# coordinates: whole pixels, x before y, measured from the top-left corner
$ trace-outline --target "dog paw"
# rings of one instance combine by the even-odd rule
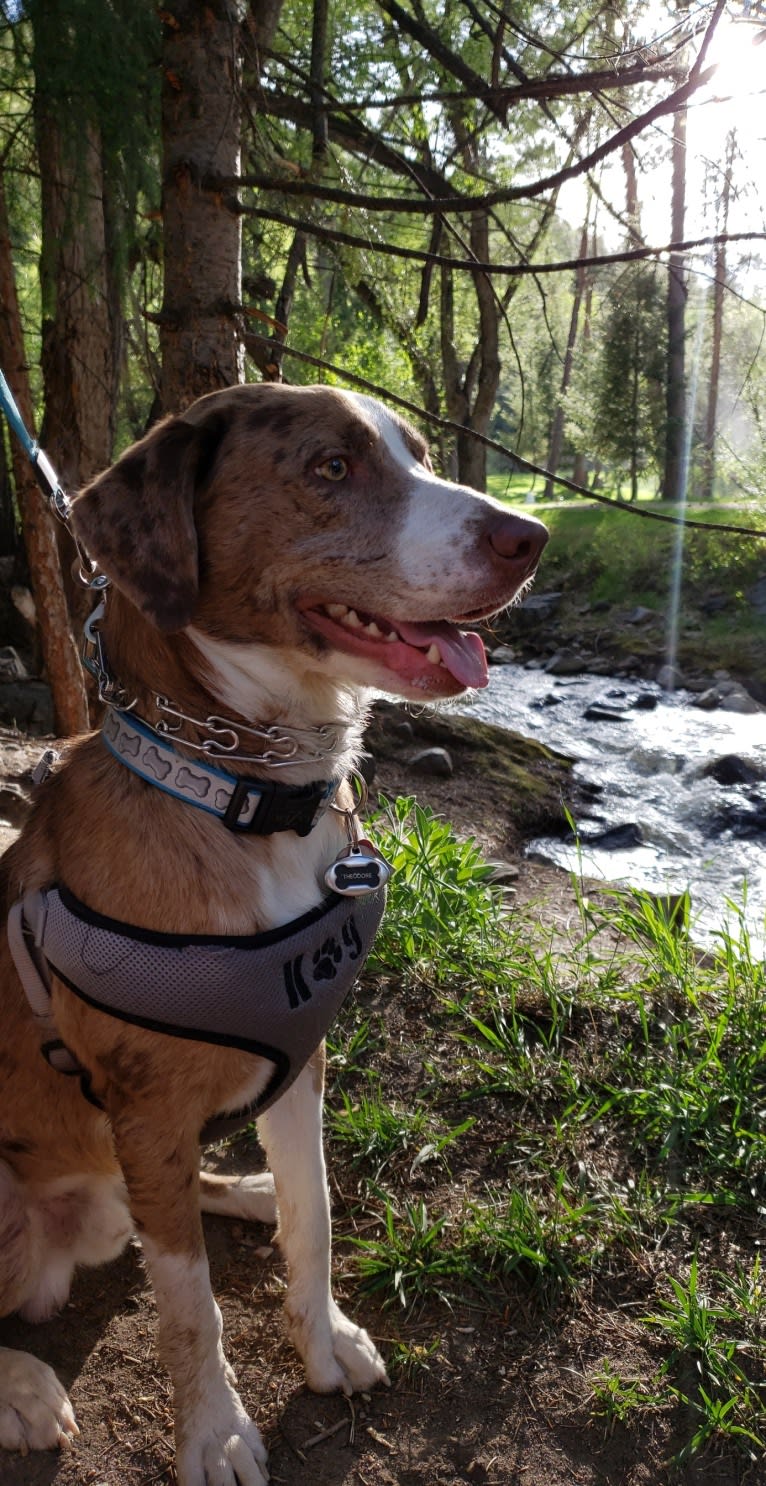
[[[70,1442],[79,1432],[68,1396],[53,1370],[46,1364],[29,1353],[0,1348],[0,1446],[26,1454],[31,1450],[52,1449]]]
[[[267,1454],[257,1427],[244,1413],[230,1431],[220,1426],[186,1440],[179,1448],[176,1463],[178,1486],[265,1486],[269,1479],[267,1467]]]
[[[367,1332],[345,1316],[335,1303],[331,1302],[329,1313],[319,1324],[305,1316],[291,1317],[289,1323],[291,1337],[304,1362],[308,1386],[321,1393],[341,1391],[347,1394],[372,1387],[379,1383],[389,1384],[384,1362]]]
[[[197,1394],[196,1408],[191,1404],[186,1412],[182,1404],[178,1409],[176,1425],[178,1486],[264,1486],[268,1482],[267,1453],[256,1425],[249,1417],[231,1382],[233,1374],[227,1366],[225,1377],[209,1380]]]

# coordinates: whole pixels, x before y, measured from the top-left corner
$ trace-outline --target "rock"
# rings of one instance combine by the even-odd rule
[[[454,769],[452,758],[447,749],[439,747],[423,749],[414,756],[409,763],[410,769],[415,772],[432,775],[436,777],[447,778],[452,776]]]
[[[35,680],[17,679],[10,681],[0,681],[0,722],[13,726],[38,736],[54,732],[54,715],[50,689],[45,683]]]
[[[763,710],[761,706],[740,683],[734,681],[724,672],[718,672],[714,686],[696,696],[691,705],[704,710],[713,710],[717,708],[741,714],[754,714]]]
[[[558,609],[562,596],[562,591],[551,591],[542,593],[536,593],[528,595],[523,602],[522,607],[525,611],[540,615],[544,614],[549,617]]]
[[[561,592],[534,593],[527,597],[520,606],[511,611],[508,617],[514,628],[525,631],[542,626],[552,618],[558,610],[562,596]]]
[[[580,792],[585,798],[594,799],[603,794],[604,790],[604,785],[596,780],[590,779],[582,779],[578,781],[578,787]]]
[[[735,804],[727,804],[725,809],[718,812],[714,818],[712,834],[717,834],[724,830],[729,831],[737,838],[750,839],[766,833],[766,798],[757,792],[753,792],[743,801],[739,801]]]
[[[755,714],[762,710],[758,703],[743,690],[729,692],[722,697],[720,703],[721,709],[741,714]]]
[[[544,669],[549,675],[564,676],[576,675],[588,669],[588,660],[580,653],[557,651],[545,665]]]
[[[735,754],[723,756],[704,766],[701,772],[701,777],[710,777],[716,780],[721,786],[729,786],[741,784],[752,784],[766,778],[766,770],[759,766]]]
[[[708,616],[712,616],[725,610],[730,604],[730,599],[727,595],[719,593],[710,595],[699,603],[700,610]]]
[[[656,681],[664,690],[671,691],[675,690],[683,685],[683,678],[680,670],[677,666],[669,664],[664,664],[659,670],[656,677]]]
[[[9,784],[0,785],[0,822],[16,827],[23,823],[29,810],[29,801],[25,794],[16,786]]]
[[[746,597],[749,604],[760,614],[766,616],[766,573],[746,592]]]
[[[4,680],[23,679],[28,679],[28,672],[13,646],[0,647],[0,679]]]
[[[649,692],[640,692],[633,700],[631,704],[632,708],[636,710],[654,710],[658,704],[657,696],[653,693]]]
[[[644,623],[651,619],[655,619],[658,617],[655,610],[639,605],[627,614],[624,618],[624,622],[628,624],[633,625]]]
[[[596,845],[606,850],[616,850],[625,849],[642,843],[643,839],[640,827],[636,822],[627,822],[608,828],[594,835],[585,835],[581,837],[584,845],[592,846]]]
[[[604,600],[597,600],[591,604],[591,613],[598,614],[608,612],[612,606],[610,601]]]
[[[609,707],[599,703],[592,703],[585,710],[583,715],[586,720],[607,721],[623,721],[629,716],[627,708]]]
[[[488,660],[491,665],[507,665],[515,662],[516,658],[516,653],[513,648],[504,644],[496,646],[493,650],[488,651]]]
[[[697,695],[692,702],[692,706],[699,709],[712,711],[718,708],[720,701],[720,693],[716,687],[712,687]]]

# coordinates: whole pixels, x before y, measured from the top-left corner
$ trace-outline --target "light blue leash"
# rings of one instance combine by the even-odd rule
[[[100,591],[108,586],[109,580],[105,575],[98,573],[95,565],[83,550],[73,530],[69,525],[73,505],[65,491],[51,462],[36,440],[30,436],[4,374],[0,369],[0,406],[10,426],[15,433],[30,461],[38,483],[55,516],[68,526],[76,548],[80,562],[79,576],[85,587]]]
[[[55,514],[63,521],[68,521],[71,513],[71,502],[66,494],[50,461],[27,430],[15,400],[4,375],[0,369],[0,404],[8,422],[18,438],[32,465],[39,484],[44,494],[49,501]]]

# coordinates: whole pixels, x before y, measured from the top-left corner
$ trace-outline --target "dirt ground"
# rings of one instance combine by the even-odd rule
[[[587,1371],[607,1354],[624,1374],[647,1364],[646,1341],[638,1332],[618,1283],[546,1311],[520,1285],[503,1312],[469,1297],[461,1306],[432,1305],[411,1315],[359,1300],[346,1236],[358,1222],[353,1172],[335,1164],[330,1175],[338,1242],[334,1258],[334,1289],[341,1304],[366,1326],[388,1356],[405,1337],[410,1350],[422,1348],[420,1367],[395,1373],[393,1387],[350,1400],[309,1394],[279,1321],[285,1273],[268,1229],[215,1218],[205,1218],[213,1287],[222,1309],[227,1352],[238,1376],[240,1389],[269,1446],[271,1479],[278,1486],[539,1486],[655,1486],[666,1478],[667,1424],[642,1423],[640,1435],[620,1425],[609,1435],[589,1418]],[[174,1486],[169,1386],[155,1355],[155,1310],[136,1244],[108,1267],[79,1273],[69,1304],[56,1320],[34,1327],[12,1320],[0,1322],[0,1344],[30,1349],[53,1365],[70,1392],[82,1433],[66,1452],[0,1458],[0,1486]],[[416,793],[465,829],[473,827],[491,853],[517,862],[516,902],[545,902],[541,911],[563,922],[572,911],[568,879],[554,870],[523,861],[509,805],[458,773],[451,780],[421,782]],[[428,1016],[428,1006],[396,1004],[392,997],[386,1015],[391,1027],[391,1075],[397,1097],[416,1096],[421,1069],[407,1060],[408,1017]],[[762,1481],[756,1470],[732,1458],[707,1459],[683,1473],[681,1480],[713,1486]],[[221,1170],[257,1170],[261,1152],[249,1136],[215,1151],[207,1164]],[[501,1134],[489,1113],[475,1127],[475,1156],[479,1175],[490,1169]],[[12,789],[41,744],[5,738],[0,743]],[[390,793],[413,788],[405,767],[394,759],[383,765],[377,782]],[[17,819],[3,830],[7,842],[23,808],[0,793],[0,817]],[[375,988],[365,985],[358,994],[375,998]]]

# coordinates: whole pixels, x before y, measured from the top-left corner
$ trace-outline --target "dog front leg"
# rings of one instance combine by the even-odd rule
[[[173,1381],[178,1486],[263,1486],[267,1479],[266,1454],[258,1429],[250,1419],[234,1387],[235,1377],[223,1353],[221,1314],[212,1294],[199,1210],[199,1149],[196,1135],[167,1131],[168,1111],[154,1119],[151,1111],[111,1113],[117,1152],[127,1183],[131,1211],[140,1237],[158,1308],[160,1353]]]
[[[347,1393],[388,1381],[383,1360],[366,1332],[346,1317],[332,1298],[330,1278],[331,1229],[328,1191],[322,1141],[322,1106],[325,1050],[322,1046],[289,1089],[258,1121],[259,1134],[275,1181],[279,1224],[277,1237],[287,1263],[288,1285],[285,1306],[289,1334],[305,1366],[309,1386],[320,1393],[341,1390]]]

